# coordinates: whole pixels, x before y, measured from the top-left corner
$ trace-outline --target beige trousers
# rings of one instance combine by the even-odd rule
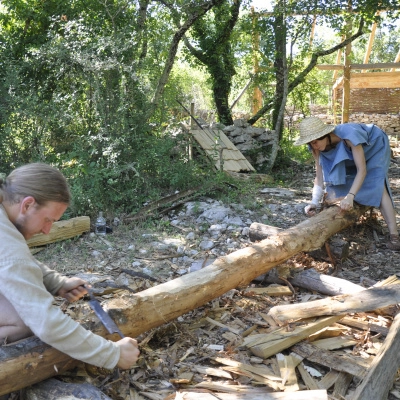
[[[12,304],[2,295],[0,293],[0,345],[10,343],[27,337],[33,335],[32,331],[27,327],[19,316]]]

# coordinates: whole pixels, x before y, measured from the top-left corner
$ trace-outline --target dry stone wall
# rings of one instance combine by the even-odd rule
[[[349,118],[349,122],[371,124],[371,123],[377,125],[389,135],[400,139],[400,112],[396,113],[388,113],[384,114],[380,113],[367,113],[359,112],[350,114]],[[332,124],[333,122],[333,115],[327,112],[327,107],[319,107],[313,106],[310,115],[316,116],[323,120],[325,123]],[[299,121],[304,118],[304,114],[292,111],[290,118],[286,118],[287,125],[293,128],[297,128]]]

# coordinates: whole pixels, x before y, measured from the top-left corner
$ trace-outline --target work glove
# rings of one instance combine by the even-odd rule
[[[321,186],[315,185],[314,185],[312,193],[312,198],[311,203],[304,208],[305,214],[309,215],[310,214],[314,214],[316,208],[319,204],[323,196],[324,192],[324,191]]]

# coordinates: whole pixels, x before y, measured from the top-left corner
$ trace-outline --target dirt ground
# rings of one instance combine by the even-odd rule
[[[235,288],[225,295],[162,326],[144,334],[139,338],[142,356],[137,367],[129,371],[106,371],[89,367],[58,377],[66,382],[87,382],[95,386],[112,399],[175,399],[176,391],[207,392],[211,393],[236,391],[240,388],[275,391],[250,374],[221,368],[222,364],[214,360],[217,356],[256,366],[265,366],[278,375],[276,356],[264,359],[254,356],[249,349],[240,346],[241,335],[236,333],[253,329],[255,333],[267,332],[271,328],[263,317],[273,305],[298,302],[324,297],[300,288],[294,288],[296,293],[289,296],[272,297],[265,295],[247,295],[242,288]],[[52,244],[36,255],[39,260],[67,275],[82,274],[97,274],[113,278],[117,288],[127,284],[132,290],[140,291],[179,276],[180,270],[168,256],[168,250],[153,249],[152,242],[168,237],[183,241],[187,232],[169,225],[169,216],[162,216],[156,225],[144,222],[113,227],[113,233],[100,239],[93,234],[86,234],[78,239]],[[317,259],[301,254],[291,260],[292,264],[304,268],[314,267],[320,273],[331,273],[335,270],[335,276],[366,287],[396,274],[400,269],[400,254],[386,249],[387,229],[379,211],[375,210],[360,219],[359,223],[336,235],[350,244],[349,256],[334,269],[329,261]],[[309,200],[313,177],[312,167],[299,167],[286,188],[294,192],[294,197],[276,196],[268,192],[258,194],[258,209],[253,211],[253,221],[264,222],[263,216],[268,215],[268,224],[285,229],[295,225],[306,217],[300,213],[291,212],[294,206],[300,207]],[[372,340],[361,340],[361,332],[349,329],[345,333],[358,343],[337,352],[367,359],[373,357]],[[396,208],[400,212],[400,161],[398,149],[394,147],[394,156],[390,171],[390,179]],[[142,277],[121,278],[121,270],[134,267],[136,261],[153,273],[153,280]],[[359,317],[388,327],[393,316],[359,315]],[[329,371],[327,367],[308,362],[308,367],[315,370],[314,379],[319,382]],[[388,399],[400,398],[400,386],[395,385]],[[206,257],[206,251],[196,248],[198,260]],[[251,245],[250,241],[237,240],[240,248]],[[227,245],[228,239],[224,237],[219,239],[222,247]],[[360,382],[354,378],[348,393]],[[298,376],[300,389],[305,389],[305,385]],[[108,296],[119,296],[121,291],[112,292]],[[253,282],[252,287],[260,287],[260,282]],[[225,388],[216,389],[218,383]],[[220,322],[214,325],[209,319]],[[332,395],[333,387],[328,392]]]

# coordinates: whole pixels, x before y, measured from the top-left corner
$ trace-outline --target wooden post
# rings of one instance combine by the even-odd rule
[[[399,48],[399,52],[398,52],[394,61],[396,63],[400,62],[400,50]],[[391,72],[395,72],[395,70],[397,69],[393,68],[392,67]]]
[[[372,46],[374,42],[375,35],[377,26],[377,24],[375,21],[372,26],[371,32],[369,38],[369,40],[367,46],[366,52],[365,54],[363,63],[366,64],[369,62],[370,55],[372,50]],[[361,71],[363,72],[367,71],[365,70]]]

